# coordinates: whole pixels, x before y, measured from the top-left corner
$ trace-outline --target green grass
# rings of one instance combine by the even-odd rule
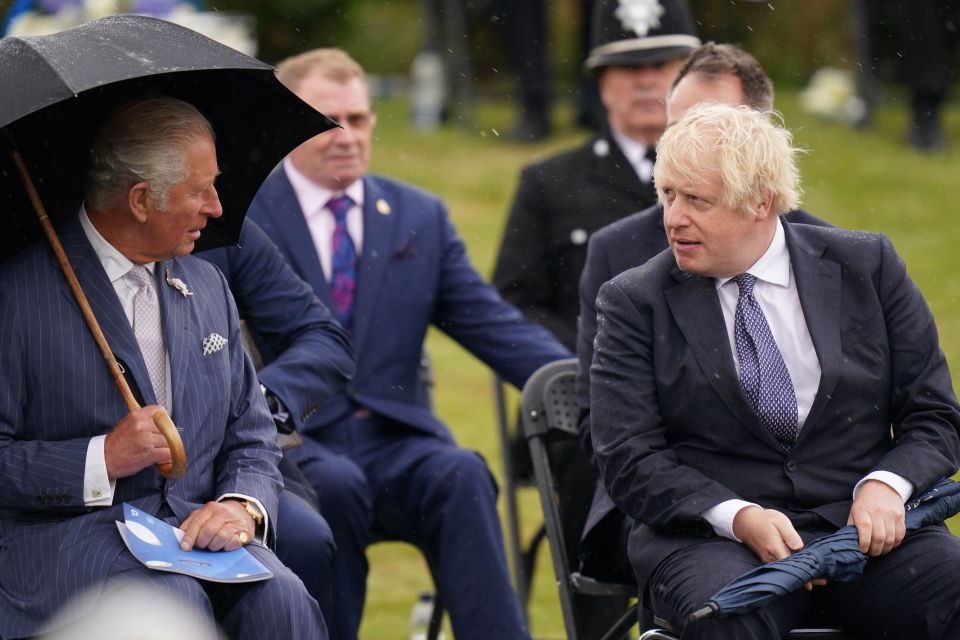
[[[777,99],[798,145],[810,151],[800,162],[805,190],[804,208],[840,226],[879,231],[889,234],[936,315],[945,354],[955,367],[960,367],[960,249],[960,212],[955,211],[960,162],[960,110],[952,107],[947,115],[946,133],[955,146],[939,156],[921,156],[902,145],[905,115],[896,103],[877,112],[873,128],[858,130],[817,120],[800,112],[795,92],[782,91]],[[452,125],[427,134],[411,130],[406,103],[394,101],[376,105],[380,115],[373,154],[373,170],[412,182],[443,197],[480,273],[489,277],[520,168],[537,157],[577,143],[587,135],[567,126],[573,116],[562,108],[553,115],[560,130],[546,143],[532,146],[507,143],[501,134],[512,124],[513,112],[504,104],[489,101],[476,107],[473,125]],[[437,377],[436,399],[438,412],[450,426],[460,445],[483,453],[497,477],[503,477],[496,428],[491,374],[484,366],[439,332],[432,331],[427,341]],[[368,599],[360,637],[380,640],[406,637],[407,617],[419,591],[433,589],[425,564],[416,549],[402,544],[381,543],[370,549],[371,567]],[[540,639],[565,637],[549,557],[545,550],[540,555],[529,607],[533,635]],[[527,540],[540,522],[539,505],[534,489],[521,491],[521,519]],[[955,533],[960,533],[960,519],[950,522]]]

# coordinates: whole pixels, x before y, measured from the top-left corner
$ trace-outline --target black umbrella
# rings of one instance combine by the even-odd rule
[[[216,132],[218,160],[222,174],[216,183],[225,214],[210,221],[195,249],[200,250],[237,242],[247,207],[267,174],[284,155],[306,139],[337,125],[289,92],[277,79],[272,67],[183,27],[154,18],[126,15],[105,18],[48,36],[3,38],[0,42],[0,124],[11,150],[0,155],[0,203],[4,232],[0,238],[0,259],[12,254],[45,232],[127,405],[132,410],[139,407],[110,350],[54,231],[58,217],[75,215],[83,199],[82,174],[92,138],[103,118],[115,105],[141,96],[168,95],[192,103],[207,117]],[[181,476],[187,464],[178,433],[164,411],[153,417],[170,444],[174,462],[160,469],[171,478]]]
[[[813,541],[803,549],[784,559],[763,565],[733,580],[716,593],[705,605],[690,616],[691,623],[713,617],[723,617],[755,610],[817,578],[824,578],[837,582],[853,581],[861,576],[869,558],[859,550],[859,537],[856,527],[849,525],[834,533]],[[912,530],[944,520],[960,512],[960,483],[943,478],[929,490],[906,505],[906,529]]]

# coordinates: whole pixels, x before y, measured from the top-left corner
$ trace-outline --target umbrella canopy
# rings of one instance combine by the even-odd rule
[[[8,37],[0,40],[0,126],[19,149],[51,218],[74,214],[83,200],[82,173],[92,137],[103,118],[115,105],[140,96],[169,95],[193,103],[210,121],[217,135],[217,149],[221,172],[217,185],[225,215],[209,223],[195,250],[236,243],[247,207],[267,174],[288,152],[307,139],[337,125],[302,101],[278,81],[272,67],[183,27],[159,19],[122,14],[95,21],[56,34],[32,37]],[[0,153],[0,199],[5,233],[0,241],[0,258],[11,254],[40,235],[39,226],[8,153]]]
[[[817,578],[824,578],[837,582],[853,581],[861,576],[869,558],[860,551],[858,532],[854,526],[849,525],[834,533],[813,541],[801,550],[784,559],[763,565],[733,580],[715,594],[705,605],[690,616],[691,622],[713,617],[723,617],[755,610]],[[911,530],[941,521],[960,512],[960,483],[943,478],[929,490],[906,505],[906,529]]]

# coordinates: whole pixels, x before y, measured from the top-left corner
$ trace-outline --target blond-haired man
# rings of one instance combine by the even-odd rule
[[[604,284],[598,299],[598,332],[591,374],[591,425],[597,457],[609,495],[636,523],[630,538],[629,557],[649,606],[679,627],[717,588],[760,563],[785,557],[813,538],[853,522],[859,529],[862,550],[871,556],[862,580],[801,591],[753,613],[684,626],[682,638],[781,638],[791,628],[819,614],[859,637],[958,638],[960,543],[941,524],[904,535],[904,501],[958,469],[960,413],[931,313],[887,238],[882,235],[782,223],[779,216],[798,205],[799,178],[790,134],[764,114],[748,108],[714,104],[693,107],[661,139],[655,173],[670,250]]]

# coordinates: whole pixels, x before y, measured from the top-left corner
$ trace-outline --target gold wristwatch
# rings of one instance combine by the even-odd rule
[[[256,504],[248,500],[234,499],[237,502],[242,506],[255,522],[255,527],[260,527],[264,521],[264,516],[263,514]]]

